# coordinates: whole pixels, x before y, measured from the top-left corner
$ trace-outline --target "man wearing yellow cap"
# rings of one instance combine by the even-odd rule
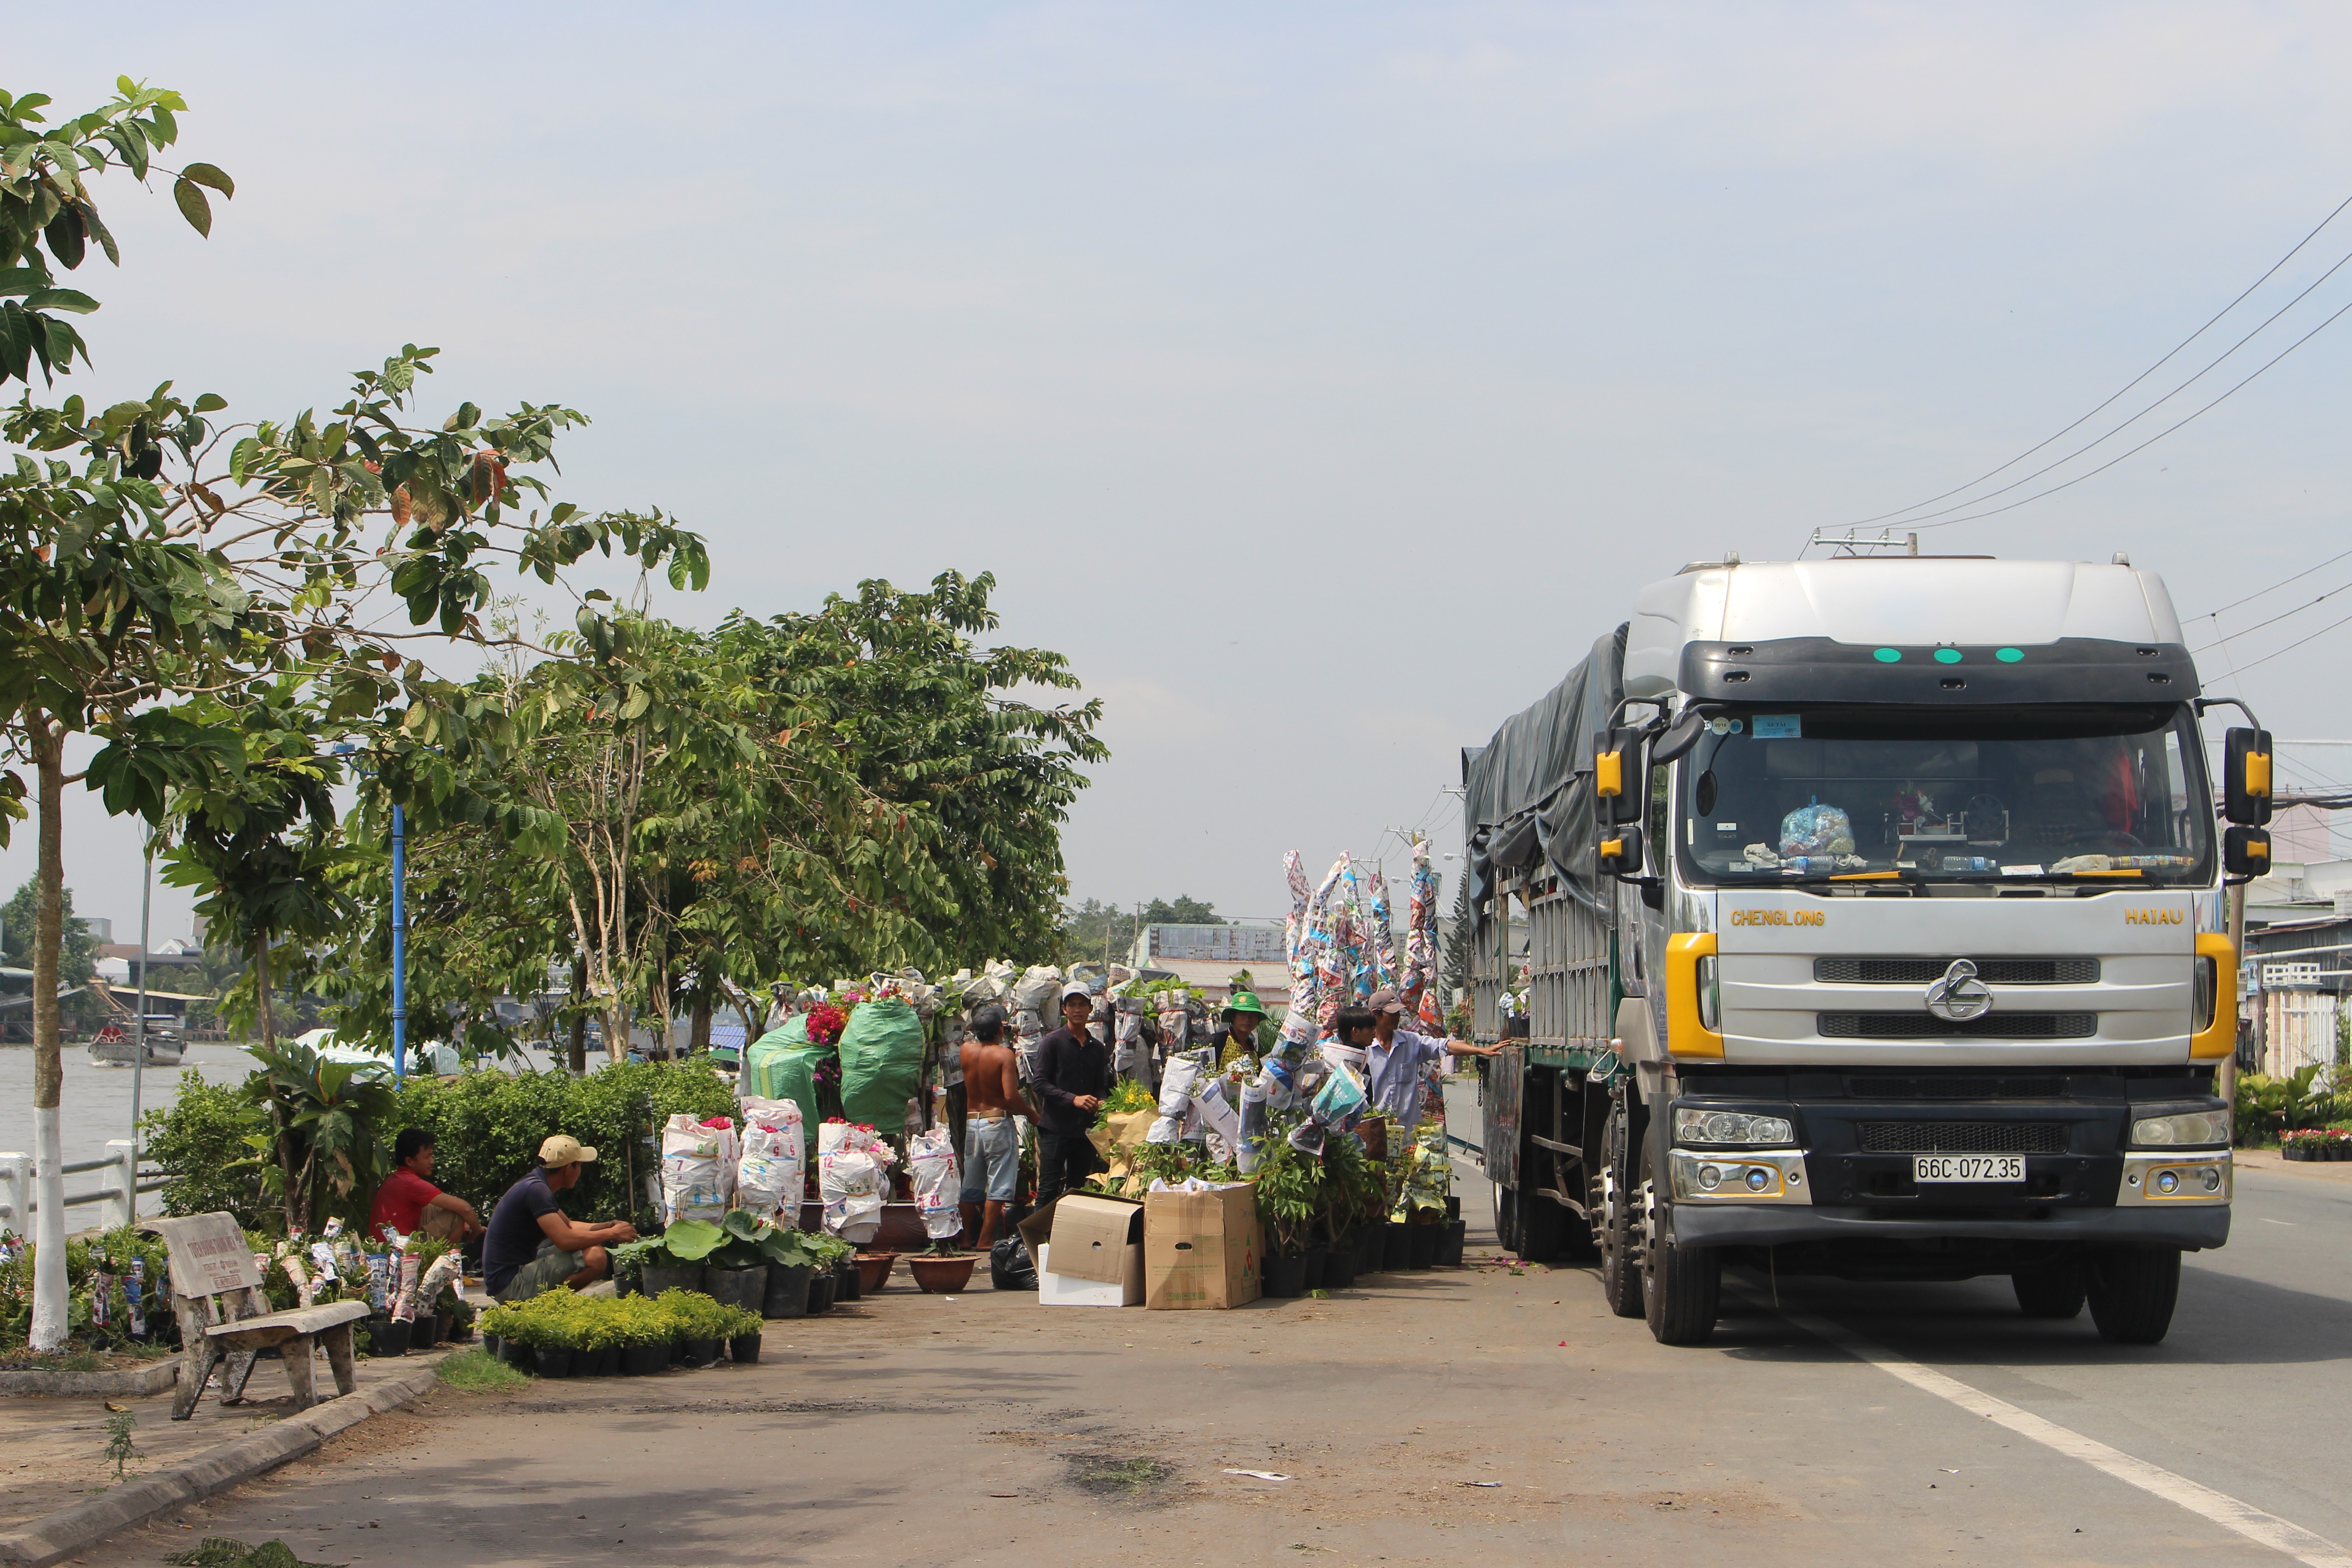
[[[569,1219],[559,1208],[556,1194],[576,1185],[584,1164],[597,1159],[597,1151],[565,1134],[547,1138],[540,1148],[538,1165],[502,1194],[490,1217],[483,1247],[484,1285],[500,1303],[524,1300],[561,1285],[579,1289],[604,1276],[610,1266],[604,1245],[634,1241],[636,1233],[627,1221],[581,1224]]]

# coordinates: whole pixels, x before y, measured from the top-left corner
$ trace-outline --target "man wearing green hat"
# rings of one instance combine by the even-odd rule
[[[1256,995],[1244,986],[1237,984],[1229,994],[1221,1026],[1211,1031],[1209,1041],[1217,1048],[1219,1067],[1228,1066],[1238,1057],[1256,1058],[1258,1051],[1258,1031],[1265,1017],[1265,1010]]]

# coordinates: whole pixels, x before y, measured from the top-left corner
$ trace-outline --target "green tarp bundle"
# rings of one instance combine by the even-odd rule
[[[814,1045],[808,1040],[806,1015],[797,1013],[780,1027],[760,1037],[746,1049],[740,1068],[741,1092],[771,1100],[791,1100],[799,1106],[803,1118],[805,1162],[814,1163],[820,1113],[814,1079],[815,1068],[835,1054],[832,1047]]]
[[[900,1000],[862,1002],[853,1009],[839,1042],[844,1115],[851,1122],[870,1125],[886,1137],[898,1138],[905,1125],[907,1101],[919,1095],[925,1040],[922,1024],[911,1005]]]

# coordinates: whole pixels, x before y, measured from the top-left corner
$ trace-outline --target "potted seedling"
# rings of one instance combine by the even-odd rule
[[[640,1293],[643,1271],[648,1260],[655,1260],[662,1247],[662,1237],[655,1237],[607,1247],[617,1295],[625,1297]]]
[[[855,1300],[856,1276],[847,1264],[855,1250],[851,1244],[823,1233],[802,1232],[803,1243],[812,1259],[806,1310],[812,1314],[827,1310],[840,1300]],[[852,1288],[852,1294],[845,1298],[840,1292],[845,1278]]]
[[[727,1320],[724,1325],[730,1360],[738,1364],[755,1364],[760,1357],[762,1321],[756,1312],[736,1308],[726,1308]]]
[[[640,1270],[640,1289],[647,1296],[659,1297],[672,1290],[705,1290],[708,1258],[728,1237],[721,1226],[709,1221],[685,1220],[670,1224],[644,1255]]]
[[[1281,1141],[1271,1140],[1255,1174],[1256,1208],[1265,1240],[1263,1294],[1274,1298],[1297,1297],[1305,1293],[1308,1240],[1318,1213],[1320,1175],[1319,1163]]]
[[[817,1237],[799,1230],[773,1227],[761,1239],[768,1259],[766,1289],[759,1309],[763,1320],[800,1318],[812,1310],[809,1300],[814,1278],[823,1258]]]
[[[653,1298],[639,1296],[616,1299],[613,1317],[614,1342],[621,1348],[620,1370],[628,1375],[646,1375],[661,1372],[670,1365],[674,1335],[670,1316]]]
[[[671,1289],[657,1299],[657,1303],[670,1317],[675,1342],[679,1348],[681,1363],[697,1368],[711,1365],[719,1357],[732,1321],[729,1315],[730,1310],[704,1293]]]

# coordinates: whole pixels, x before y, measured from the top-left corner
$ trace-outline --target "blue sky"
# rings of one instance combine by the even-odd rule
[[[1062,649],[1106,705],[1112,750],[1066,835],[1075,893],[1125,900],[1187,891],[1242,915],[1279,911],[1281,851],[1381,853],[1390,826],[1451,829],[1456,750],[1542,692],[1649,581],[1699,555],[1787,556],[1809,533],[1937,494],[2032,445],[2108,395],[2253,279],[2348,194],[2352,16],[2326,5],[1068,5],[108,7],[109,42],[69,9],[16,18],[5,86],[81,107],[126,72],[184,92],[184,148],[237,178],[208,243],[126,182],[103,196],[127,266],[78,279],[107,303],[85,326],[100,362],[78,390],[217,389],[248,417],[338,401],[341,373],[411,341],[444,348],[427,404],[562,400],[597,421],[568,444],[561,494],[593,506],[662,505],[709,535],[720,569],[707,595],[658,596],[679,617],[803,608],[867,575],[917,584],[946,566],[999,574],[1005,637]],[[2118,548],[2164,573],[2185,616],[2271,584],[2345,547],[2347,321],[2148,453],[2044,502],[1944,532],[1944,548],[2103,559]],[[2253,671],[2242,688],[2280,735],[2352,735],[2338,667],[2351,626]],[[85,911],[136,921],[135,836],[76,805],[68,873]],[[2277,303],[2352,248],[2349,214],[2273,280]],[[2352,578],[2347,562],[2230,618],[2228,630]],[[2251,658],[2331,619],[2327,605],[2230,647]],[[2352,300],[2347,268],[2278,330]],[[159,889],[157,931],[185,930],[184,895]],[[0,880],[30,874],[29,837],[0,857]]]

